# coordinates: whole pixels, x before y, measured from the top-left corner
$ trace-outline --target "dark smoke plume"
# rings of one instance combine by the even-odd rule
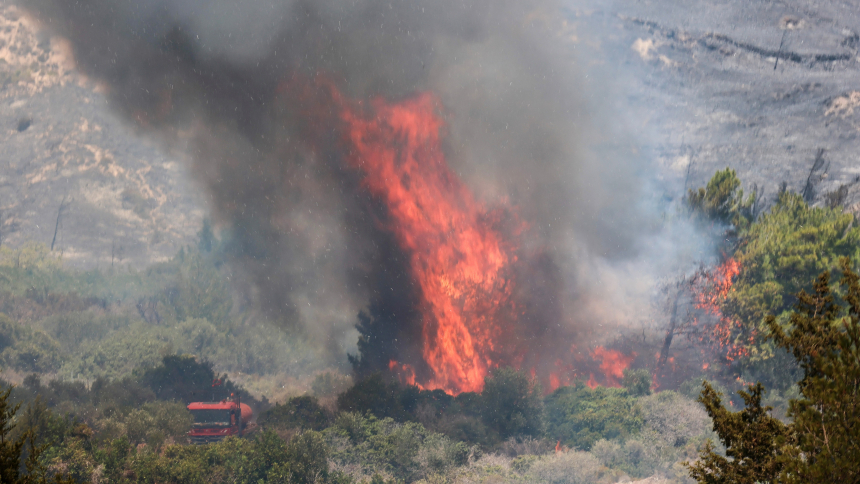
[[[364,101],[379,96],[395,101],[420,91],[431,90],[441,98],[448,127],[448,162],[480,199],[490,204],[505,198],[532,227],[522,251],[533,255],[516,269],[523,273],[519,297],[529,306],[520,324],[529,329],[518,336],[540,356],[543,346],[569,347],[574,334],[583,335],[600,323],[618,323],[635,304],[626,294],[638,290],[639,270],[620,263],[639,253],[653,216],[641,202],[643,172],[626,156],[589,151],[591,145],[611,142],[593,108],[582,99],[573,56],[559,35],[559,9],[552,1],[480,0],[289,0],[275,3],[261,0],[22,0],[23,5],[51,30],[71,41],[79,70],[105,85],[111,103],[123,118],[174,147],[188,150],[193,161],[192,171],[208,190],[214,216],[233,236],[233,266],[243,277],[241,286],[276,320],[303,327],[340,357],[355,340],[356,313],[362,312],[359,370],[378,369],[392,358],[415,363],[421,345],[415,293],[406,259],[384,226],[385,209],[362,189],[358,175],[343,162],[335,130],[316,125],[305,113],[318,92],[300,96],[288,86],[302,78],[313,92],[322,73],[350,97]]]

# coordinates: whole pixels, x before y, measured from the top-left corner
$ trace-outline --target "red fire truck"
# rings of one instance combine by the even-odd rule
[[[194,418],[192,429],[188,433],[191,442],[195,444],[203,444],[220,441],[229,435],[242,436],[247,432],[252,430],[255,426],[251,421],[253,414],[252,409],[247,405],[240,402],[239,396],[231,394],[229,399],[225,399],[218,402],[193,402],[186,406]]]

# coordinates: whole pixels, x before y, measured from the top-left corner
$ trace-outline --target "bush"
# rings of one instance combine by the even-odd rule
[[[536,436],[542,433],[543,404],[539,385],[524,374],[513,369],[506,368],[497,370],[486,378],[483,392],[481,394],[481,401],[483,405],[483,419],[486,424],[497,432],[501,439],[523,435]]]
[[[326,409],[320,406],[316,398],[308,396],[292,397],[284,406],[279,404],[261,413],[256,422],[262,426],[270,426],[274,428],[296,428],[319,431],[327,427],[333,418]]]
[[[371,413],[379,418],[391,417],[397,420],[406,420],[408,416],[403,405],[404,396],[401,388],[396,382],[386,381],[380,373],[375,373],[358,382],[352,387],[337,397],[337,406],[340,411],[347,412]]]
[[[552,484],[592,484],[598,481],[600,474],[600,462],[591,454],[586,452],[570,451],[547,456],[536,461],[531,465],[528,475],[537,482]]]
[[[711,428],[712,422],[703,408],[696,402],[671,391],[665,391],[637,400],[645,426],[657,433],[661,439],[669,445],[677,447],[684,447],[689,442],[700,443],[712,435]]]
[[[546,418],[547,436],[573,448],[584,450],[590,450],[593,444],[601,439],[623,439],[638,432],[643,424],[642,413],[634,398],[622,389],[599,387],[592,389],[578,381],[575,385],[558,389],[546,398]]]
[[[325,481],[328,477],[328,449],[321,434],[314,431],[309,431],[298,435],[292,439],[286,449],[285,455],[289,464],[290,478],[288,482],[302,484],[313,484],[320,481]]]
[[[646,369],[636,369],[638,370],[625,369],[623,372],[622,386],[627,390],[630,395],[637,396],[643,396],[651,394],[651,373]]]

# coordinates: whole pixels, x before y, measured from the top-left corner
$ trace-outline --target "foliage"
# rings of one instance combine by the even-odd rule
[[[634,370],[630,369],[624,369],[623,374],[622,386],[627,390],[629,394],[636,396],[648,396],[651,392],[651,386],[652,380],[651,373],[646,369],[638,369]]]
[[[318,403],[316,398],[309,396],[292,397],[283,405],[278,404],[259,415],[257,423],[262,426],[277,428],[295,428],[315,430],[321,430],[327,427],[332,419],[330,413]]]
[[[700,400],[713,420],[713,427],[726,448],[726,458],[715,451],[710,440],[701,453],[700,460],[690,465],[690,475],[699,482],[708,483],[719,483],[728,482],[742,484],[769,483],[775,481],[784,466],[781,457],[782,447],[789,434],[786,425],[769,415],[770,407],[761,407],[761,401],[763,388],[762,384],[751,385],[748,390],[739,392],[746,404],[746,408],[739,412],[731,412],[722,406],[720,395],[705,381]]]
[[[685,201],[693,213],[710,222],[716,222],[725,225],[732,225],[740,229],[745,228],[753,218],[751,210],[755,202],[755,193],[744,201],[744,192],[740,187],[741,183],[734,170],[727,168],[722,171],[717,171],[709,181],[706,187],[695,190],[690,189]]]
[[[543,482],[551,484],[590,484],[596,482],[600,474],[600,465],[597,459],[589,453],[585,452],[572,451],[559,454],[539,460],[532,464],[528,474],[537,482]]]
[[[790,401],[788,415],[792,422],[787,425],[767,414],[770,408],[761,406],[763,388],[760,383],[743,392],[746,408],[734,414],[722,407],[719,396],[706,384],[701,399],[714,420],[714,429],[726,445],[726,456],[734,458],[730,461],[707,447],[703,450],[700,461],[690,467],[691,476],[702,482],[853,482],[859,480],[860,440],[860,276],[852,270],[847,258],[842,261],[843,276],[841,282],[847,307],[837,302],[830,287],[829,271],[822,273],[816,281],[813,295],[802,291],[798,294],[797,310],[790,318],[787,332],[774,316],[767,319],[767,323],[773,338],[780,346],[789,350],[798,361],[804,374],[798,385],[802,398]]]
[[[48,484],[47,471],[40,460],[48,444],[37,444],[37,430],[31,427],[24,430],[18,428],[20,424],[14,420],[21,404],[12,404],[9,400],[12,387],[0,392],[0,482],[12,484]],[[56,473],[51,481],[57,484],[69,484],[75,482]],[[17,429],[18,437],[12,437]],[[22,473],[22,467],[26,472]]]
[[[412,422],[399,423],[390,418],[380,419],[373,416],[366,417],[355,413],[341,413],[336,419],[333,426],[323,432],[327,442],[332,451],[331,457],[334,464],[340,468],[352,469],[352,475],[360,480],[364,477],[370,477],[375,474],[390,475],[399,480],[410,482],[466,463],[471,450],[464,443],[454,441],[442,435],[428,431],[420,424]]]
[[[797,301],[795,294],[810,287],[819,273],[835,269],[843,256],[860,257],[860,228],[853,226],[853,216],[832,208],[810,208],[800,195],[784,192],[774,206],[747,230],[734,257],[743,269],[722,306],[723,313],[732,320],[740,322],[732,336],[734,343],[748,348],[749,356],[746,366],[747,378],[763,378],[768,385],[783,390],[800,377],[790,357],[765,338],[768,332],[765,320],[767,315],[774,314],[781,323],[786,323],[790,309]]]
[[[0,394],[0,481],[12,483],[19,482],[19,471],[21,455],[26,441],[26,435],[22,435],[16,439],[11,439],[11,433],[14,427],[13,420],[21,404],[13,405],[9,402],[9,397],[11,393],[11,387]]]
[[[285,455],[289,463],[289,482],[300,484],[311,484],[328,479],[328,448],[321,434],[312,430],[301,434],[292,439],[286,449]]]
[[[638,432],[642,428],[643,422],[642,413],[634,398],[622,389],[599,387],[592,389],[580,381],[571,386],[560,388],[547,397],[545,403],[546,407],[547,436],[573,448],[584,450],[590,450],[593,444],[601,439],[623,439]]]
[[[856,465],[860,460],[860,276],[851,269],[848,259],[842,261],[843,274],[841,282],[847,309],[836,304],[829,285],[829,273],[823,273],[815,284],[813,295],[802,292],[798,295],[798,310],[790,317],[790,331],[786,332],[772,317],[767,321],[778,345],[791,351],[800,364],[805,376],[797,384],[803,398],[790,401],[788,415],[793,420],[791,427],[796,445],[782,477],[787,482],[854,482],[860,479],[860,468]]]
[[[416,392],[417,388],[412,392],[404,392],[403,388],[395,382],[386,380],[381,373],[374,373],[359,381],[352,387],[337,397],[337,406],[341,411],[360,412],[368,412],[380,418],[389,417],[399,420],[404,420],[408,418],[404,404],[408,404],[410,394]]]
[[[483,419],[488,426],[497,432],[502,440],[512,436],[527,435],[536,436],[542,434],[542,415],[543,409],[540,386],[534,380],[530,380],[524,373],[508,368],[501,368],[486,377],[483,391],[481,395],[483,406]]]

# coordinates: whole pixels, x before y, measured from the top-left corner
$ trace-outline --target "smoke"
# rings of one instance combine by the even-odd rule
[[[104,84],[115,111],[141,130],[191,154],[193,172],[210,194],[212,214],[232,236],[231,258],[242,288],[275,320],[303,328],[337,360],[353,345],[358,312],[361,332],[359,368],[379,369],[392,357],[415,364],[421,341],[416,290],[405,255],[385,227],[386,209],[362,187],[359,174],[345,165],[337,131],[306,115],[321,94],[321,74],[351,98],[366,101],[380,96],[393,102],[424,90],[437,93],[447,125],[445,147],[449,165],[487,206],[506,200],[531,227],[523,241],[518,298],[527,302],[521,338],[533,347],[533,356],[571,345],[572,338],[593,338],[640,316],[654,282],[678,256],[677,235],[661,233],[649,165],[628,151],[608,149],[622,133],[598,104],[587,98],[575,55],[561,36],[559,7],[552,1],[462,0],[295,0],[276,3],[262,0],[22,0],[23,5],[57,34],[71,40],[80,71]]]

